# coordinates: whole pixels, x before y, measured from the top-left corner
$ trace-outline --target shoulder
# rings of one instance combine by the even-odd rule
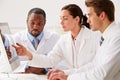
[[[96,37],[96,36],[100,37],[101,35],[102,34],[98,31],[92,31],[92,30],[85,27],[84,26],[83,32],[84,36],[89,37]]]
[[[43,30],[44,34],[55,35],[59,35],[56,31],[52,30],[45,30],[47,29]]]
[[[26,30],[27,29],[23,30],[19,32],[12,34],[12,37],[21,37],[26,35],[28,31]]]
[[[59,41],[66,42],[70,41],[72,39],[71,36],[71,32],[67,32],[67,33],[62,34],[59,40]]]
[[[43,30],[44,36],[45,37],[49,37],[47,38],[52,37],[60,37],[60,33],[59,35],[56,31],[52,30]]]

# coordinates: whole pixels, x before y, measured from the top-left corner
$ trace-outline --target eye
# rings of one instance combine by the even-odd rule
[[[38,23],[39,26],[43,26],[44,25],[43,22]]]
[[[66,17],[62,18],[59,19],[63,20],[68,20],[68,18]]]
[[[34,25],[34,22],[30,22],[31,25]]]
[[[68,18],[63,18],[63,20],[68,20]]]

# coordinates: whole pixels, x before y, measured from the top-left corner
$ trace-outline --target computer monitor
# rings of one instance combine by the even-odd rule
[[[14,71],[20,64],[20,63],[19,59],[17,55],[13,57],[10,59],[9,60],[4,46],[2,39],[0,34],[0,73],[10,73],[14,72]],[[16,50],[15,52],[12,54],[16,54]]]

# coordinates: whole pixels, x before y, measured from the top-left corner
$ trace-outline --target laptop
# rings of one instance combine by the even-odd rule
[[[11,34],[11,32],[9,26],[7,22],[0,22],[0,29],[1,29],[3,34]]]
[[[16,54],[16,56],[15,56],[10,59],[9,60],[4,46],[2,39],[0,34],[0,73],[13,73],[15,69],[19,67],[20,63],[20,61],[16,53],[16,51],[15,51],[11,54]]]

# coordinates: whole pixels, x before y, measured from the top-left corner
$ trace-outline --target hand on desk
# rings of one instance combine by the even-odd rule
[[[67,75],[62,71],[58,69],[52,69],[54,70],[50,70],[47,74],[47,76],[48,80],[67,80],[68,75]]]
[[[24,71],[26,72],[24,73],[31,73],[41,75],[42,74],[46,74],[44,73],[45,69],[43,68],[38,68],[34,67],[30,67]]]

